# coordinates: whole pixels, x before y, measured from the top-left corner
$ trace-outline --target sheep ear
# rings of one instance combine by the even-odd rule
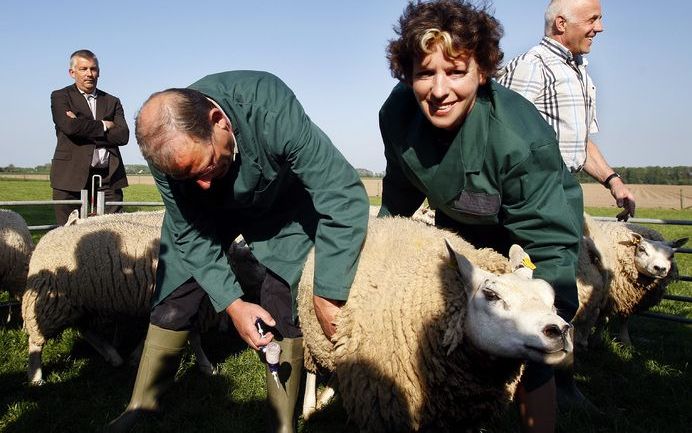
[[[510,248],[509,253],[509,261],[512,272],[519,276],[529,279],[533,278],[533,271],[536,267],[531,261],[529,255],[524,251],[522,247],[514,243]]]
[[[676,240],[668,242],[668,244],[673,250],[677,250],[682,247],[686,244],[689,238],[685,237],[685,238],[676,239]]]
[[[68,215],[68,218],[64,226],[69,226],[77,223],[79,219],[79,210],[75,209]]]
[[[633,245],[638,245],[642,242],[643,238],[640,234],[636,233],[632,232],[634,233],[631,233],[631,241]]]
[[[473,264],[465,257],[455,251],[447,239],[445,241],[451,259],[456,265],[464,286],[465,291],[469,297],[487,280],[493,277],[493,274],[487,272],[477,267]]]

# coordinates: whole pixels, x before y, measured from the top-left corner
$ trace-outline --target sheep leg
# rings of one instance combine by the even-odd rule
[[[117,367],[123,364],[123,360],[114,347],[110,344],[102,337],[90,329],[81,328],[80,331],[82,336],[108,363],[115,367]]]
[[[316,374],[308,371],[306,371],[306,378],[305,389],[302,413],[303,419],[306,422],[316,411]]]
[[[622,344],[628,347],[632,347],[632,344],[629,333],[628,327],[628,323],[629,319],[627,318],[623,318],[621,322],[620,329],[619,338]]]
[[[29,351],[28,374],[28,379],[32,385],[40,385],[44,384],[42,377],[42,345],[36,344],[30,341],[29,342]]]
[[[338,379],[336,373],[332,373],[325,387],[319,394],[317,398],[316,410],[320,410],[321,408],[325,406],[329,403],[336,393],[336,389],[338,386]]]
[[[335,395],[335,390],[338,385],[336,374],[333,372],[327,384],[322,391],[318,395],[316,384],[316,374],[307,371],[306,376],[306,381],[303,405],[303,418],[305,422],[313,415],[323,407],[327,405]]]
[[[218,374],[218,369],[215,368],[209,360],[204,351],[202,347],[201,340],[201,336],[199,332],[194,331],[189,334],[188,340],[191,347],[195,355],[198,367],[201,372],[206,375],[210,376]]]

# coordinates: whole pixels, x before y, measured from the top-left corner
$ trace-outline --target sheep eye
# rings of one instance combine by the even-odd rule
[[[483,294],[485,297],[487,301],[492,302],[498,301],[501,299],[500,298],[497,294],[497,293],[489,289],[483,289]]]
[[[638,251],[641,253],[645,255],[648,255],[648,253],[644,247],[640,247],[639,246]]]

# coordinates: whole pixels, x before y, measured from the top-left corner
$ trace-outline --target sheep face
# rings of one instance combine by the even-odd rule
[[[635,255],[634,260],[637,271],[641,274],[657,279],[666,277],[672,268],[674,255],[675,251],[686,243],[688,239],[684,238],[671,242],[656,241],[643,238],[639,233],[632,233],[632,239],[631,241],[635,248]]]
[[[551,286],[543,280],[533,279],[521,268],[510,274],[496,275],[478,268],[464,257],[449,249],[456,261],[461,279],[468,298],[466,317],[464,327],[464,336],[476,347],[482,351],[498,357],[524,359],[552,365],[559,364],[573,349],[570,325],[558,316],[554,307],[554,292]]]

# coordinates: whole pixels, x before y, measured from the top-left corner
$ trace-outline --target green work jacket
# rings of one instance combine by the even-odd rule
[[[537,266],[534,275],[551,283],[556,291],[556,305],[563,316],[571,319],[578,305],[575,276],[581,228],[581,218],[583,206],[581,188],[566,168],[560,154],[554,130],[546,123],[531,103],[519,95],[492,81],[479,88],[475,103],[458,132],[452,136],[433,126],[423,114],[410,87],[401,83],[396,86],[380,111],[380,128],[384,143],[387,165],[383,185],[382,207],[379,215],[412,215],[425,198],[436,211],[436,224],[455,230],[477,247],[491,247],[505,254],[513,242],[521,245]]]
[[[176,180],[151,167],[166,208],[162,231],[154,306],[192,276],[208,294],[218,312],[244,294],[225,256],[225,250],[239,233],[243,235],[257,259],[291,286],[295,316],[295,293],[307,254],[314,244],[316,255],[314,293],[329,299],[346,300],[354,277],[361,246],[366,233],[369,207],[367,195],[357,173],[326,136],[308,117],[292,92],[282,81],[269,73],[250,71],[231,71],[208,76],[189,86],[215,101],[230,119],[236,139],[238,152],[227,174],[213,181],[210,190],[201,190],[193,180]]]

